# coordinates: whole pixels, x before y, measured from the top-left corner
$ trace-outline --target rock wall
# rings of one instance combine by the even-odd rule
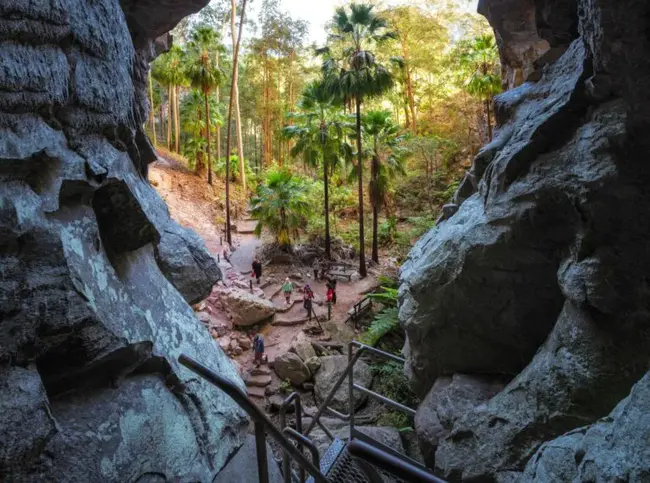
[[[499,127],[494,140],[477,155],[445,218],[415,246],[401,271],[400,318],[406,332],[407,372],[422,397],[433,390],[436,379],[462,374],[495,380],[510,379],[510,383],[487,402],[471,407],[455,421],[448,435],[441,439],[424,424],[417,430],[429,446],[427,459],[452,481],[614,481],[613,475],[624,475],[620,481],[646,481],[650,471],[648,458],[626,458],[627,448],[644,440],[650,430],[645,417],[635,427],[624,415],[644,409],[646,379],[614,410],[648,370],[650,342],[650,244],[650,202],[648,156],[650,152],[650,3],[630,0],[611,2],[600,0],[484,0],[480,7],[495,28],[506,73],[525,67],[538,74],[495,99]],[[549,48],[523,63],[515,48],[523,38],[522,51],[534,53],[539,37]],[[570,477],[546,478],[556,463]],[[437,406],[419,408],[421,414],[435,414]],[[437,396],[426,397],[422,406],[436,400]],[[506,79],[510,87],[519,83]]]
[[[197,236],[172,223],[165,205],[146,180],[147,165],[156,157],[141,128],[147,116],[146,81],[148,62],[155,53],[156,39],[208,1],[50,0],[0,3],[0,442],[0,480],[9,481],[210,481],[239,444],[247,420],[228,398],[179,365],[176,358],[184,352],[236,380],[236,371],[199,322],[188,304],[206,296],[221,273]]]

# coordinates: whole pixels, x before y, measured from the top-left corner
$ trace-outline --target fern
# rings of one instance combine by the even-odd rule
[[[398,308],[394,306],[385,309],[378,313],[369,327],[361,337],[361,341],[367,345],[374,346],[381,338],[397,329],[399,326],[398,313]]]

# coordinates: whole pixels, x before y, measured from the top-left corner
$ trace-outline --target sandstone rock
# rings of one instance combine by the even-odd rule
[[[235,288],[227,288],[220,291],[220,298],[225,308],[229,314],[234,325],[239,326],[250,326],[270,319],[275,314],[275,308],[272,302],[258,297],[243,290]]]
[[[299,356],[291,352],[288,352],[277,357],[276,358],[273,363],[273,369],[281,380],[289,380],[293,385],[298,386],[309,380],[312,377],[310,371],[300,358]]]
[[[302,385],[303,390],[307,391],[308,392],[313,392],[315,387],[314,383],[306,382]]]
[[[249,435],[244,444],[237,452],[219,474],[218,474],[212,483],[237,483],[254,482],[259,481],[258,468],[256,463],[257,459],[255,436]],[[282,483],[284,480],[279,466],[274,459],[272,448],[266,443],[267,463],[267,471],[269,483]]]
[[[315,356],[310,358],[305,361],[305,364],[309,369],[312,375],[315,375],[321,367],[321,363],[319,358]]]
[[[345,356],[328,356],[320,358],[321,366],[314,379],[315,385],[315,394],[317,401],[322,402],[329,394],[337,381],[348,365],[348,358]],[[358,361],[355,365],[353,372],[354,382],[366,388],[370,388],[372,380],[372,374],[368,365],[362,361]],[[347,413],[349,409],[348,400],[348,388],[346,382],[339,387],[330,403],[330,407],[342,412]],[[367,396],[355,390],[353,395],[353,399],[356,409],[365,403]]]
[[[650,137],[634,133],[646,132],[650,124],[650,95],[638,86],[650,79],[647,6],[601,2],[535,1],[537,30],[554,48],[579,35],[559,58],[550,54],[539,81],[526,83],[496,98],[495,107],[500,124],[494,141],[478,155],[454,202],[461,204],[457,213],[440,224],[415,245],[402,272],[400,316],[407,333],[407,370],[417,391],[424,396],[437,377],[459,372],[516,376],[505,389],[484,404],[472,409],[454,423],[451,433],[440,442],[435,457],[437,467],[449,480],[516,481],[539,446],[556,439],[548,448],[549,465],[538,467],[543,481],[556,458],[558,481],[571,480],[571,472],[581,464],[583,451],[576,451],[577,463],[571,463],[570,449],[578,438],[572,431],[607,415],[647,369],[650,317],[644,288],[650,264],[650,249],[642,241],[650,230],[650,222],[637,214],[650,208],[649,171],[643,166],[650,148]],[[499,6],[530,7],[531,3],[485,0],[482,7]],[[586,472],[575,481],[599,479]],[[618,55],[620,45],[636,45]],[[516,21],[501,27],[518,30]]]
[[[291,348],[291,352],[295,352],[299,356],[303,362],[307,362],[310,358],[316,357],[316,353],[313,347],[311,341],[303,340],[298,342]]]
[[[196,303],[208,297],[214,284],[222,278],[220,270],[217,265],[216,260],[212,257],[204,246],[202,240],[192,231],[170,224],[161,234],[160,242],[156,248],[155,254],[161,270],[168,279],[181,293],[190,304]]]
[[[141,481],[153,475],[166,480],[212,481],[230,454],[241,444],[247,422],[242,412],[233,402],[177,362],[182,353],[196,359],[244,387],[236,371],[189,306],[209,293],[219,274],[198,237],[174,224],[162,199],[147,182],[147,165],[157,157],[142,128],[147,118],[147,68],[157,50],[155,39],[208,1],[90,1],[62,0],[54,2],[4,2],[0,24],[0,239],[0,467],[1,479],[9,481]]]
[[[252,346],[252,342],[249,338],[244,336],[245,337],[240,337],[238,340],[240,347],[245,350],[250,350]]]
[[[418,408],[414,423],[420,447],[427,466],[434,467],[435,463],[435,452],[440,441],[448,435],[454,423],[467,412],[488,400],[503,389],[504,385],[501,381],[479,376],[457,374],[452,377],[439,377],[427,395]]]
[[[632,390],[629,396],[618,405],[610,415],[590,426],[579,428],[543,445],[530,460],[523,475],[522,481],[538,482],[555,481],[645,481],[650,474],[650,447],[647,438],[650,433],[650,376],[648,373]]]

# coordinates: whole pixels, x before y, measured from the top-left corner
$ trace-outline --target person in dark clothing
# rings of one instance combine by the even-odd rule
[[[312,311],[314,294],[310,286],[306,285],[304,289],[303,296],[304,294],[304,307],[307,311],[308,316],[310,321],[312,317]]]
[[[256,334],[253,340],[254,362],[254,366],[258,366],[262,363],[264,355],[264,337],[260,334]]]
[[[253,262],[252,265],[252,275],[256,278],[257,282],[257,284],[260,284],[260,279],[262,275],[262,265],[258,258],[256,257]]]
[[[328,278],[326,285],[327,291],[327,301],[333,304],[334,306],[336,303],[336,280],[332,278]]]

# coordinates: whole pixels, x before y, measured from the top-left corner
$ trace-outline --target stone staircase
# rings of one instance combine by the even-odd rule
[[[260,366],[251,368],[246,374],[244,381],[246,385],[248,396],[252,398],[257,403],[262,403],[264,402],[266,387],[271,384],[272,380],[270,367],[262,365]]]

